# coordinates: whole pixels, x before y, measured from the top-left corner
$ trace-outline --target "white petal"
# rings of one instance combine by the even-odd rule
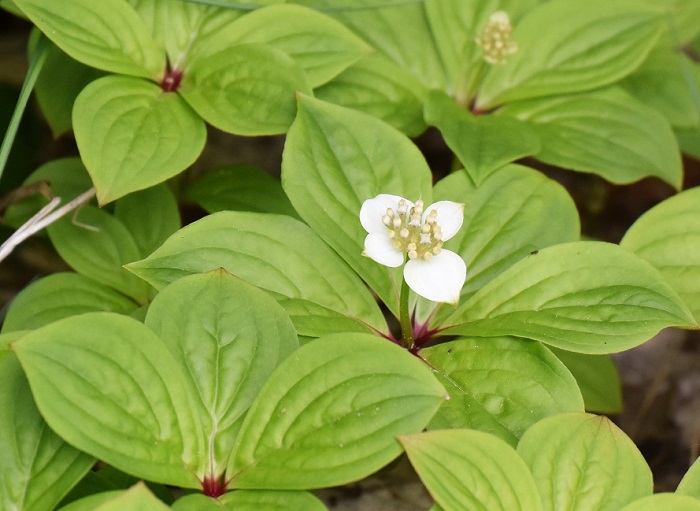
[[[432,210],[437,210],[437,223],[440,227],[442,231],[442,240],[446,241],[453,237],[460,229],[463,225],[465,204],[448,201],[439,201],[432,204],[423,212],[423,221]]]
[[[382,218],[386,213],[387,209],[391,208],[395,210],[398,208],[398,202],[403,198],[399,196],[387,194],[380,194],[373,198],[365,200],[361,206],[360,215],[360,220],[363,227],[368,233],[379,232],[383,232],[387,228],[382,222]],[[407,201],[412,208],[413,203]]]
[[[408,261],[404,269],[404,277],[409,287],[418,294],[430,300],[437,302],[443,302],[455,304],[459,301],[460,293],[466,278],[466,265],[460,256],[450,250],[442,250],[439,254],[426,261],[417,259]]]
[[[404,253],[394,247],[391,241],[387,235],[387,228],[382,226],[385,232],[380,233],[371,233],[366,236],[365,241],[364,255],[383,265],[391,267],[397,267],[404,263]]]

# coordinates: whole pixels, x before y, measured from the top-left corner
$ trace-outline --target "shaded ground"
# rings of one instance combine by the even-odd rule
[[[657,491],[673,491],[692,461],[700,451],[700,340],[695,332],[667,330],[648,343],[614,357],[622,377],[625,411],[615,420],[637,444],[653,470]],[[630,186],[614,186],[594,176],[541,167],[546,173],[566,186],[580,207],[584,235],[616,243],[639,215],[674,192],[658,180],[649,179]],[[331,509],[342,511],[383,509],[426,510],[432,502],[405,459],[401,459],[371,478],[343,488],[321,491],[321,496]],[[226,163],[241,162],[259,166],[274,174],[279,172],[283,139],[279,137],[249,138],[235,137],[210,129],[209,143],[203,156],[185,178],[185,182],[199,173]],[[7,260],[0,264],[0,307],[5,305],[21,288],[35,277],[68,269],[45,240],[37,238],[27,241]],[[4,14],[0,14],[0,127],[7,116],[7,108],[21,83],[26,66],[25,51],[27,26]],[[31,111],[23,128],[31,133],[34,128],[40,133],[39,142],[31,135],[34,151],[17,157],[0,184],[0,190],[7,191],[7,183],[16,180],[43,162],[61,156],[78,154],[70,137],[53,140],[35,112]],[[439,177],[450,169],[451,157],[436,131],[430,131],[418,141]],[[686,160],[686,187],[700,185],[700,166],[698,162]],[[186,221],[192,221],[202,214],[197,208],[186,207],[183,212]]]

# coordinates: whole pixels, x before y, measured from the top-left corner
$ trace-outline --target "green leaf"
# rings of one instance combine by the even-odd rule
[[[190,388],[185,384],[180,365],[158,337],[144,325],[130,318],[110,313],[88,313],[62,320],[31,332],[13,345],[27,376],[39,409],[53,430],[73,445],[130,474],[149,480],[182,487],[197,488],[200,484],[195,470],[202,466],[206,450],[195,414],[194,397]]]
[[[141,257],[146,257],[162,244],[167,238],[178,230],[181,224],[179,210],[176,198],[166,185],[162,184],[130,194],[116,201],[114,212],[114,216],[126,227],[133,237],[138,247]]]
[[[235,511],[325,511],[328,510],[319,499],[311,493],[299,491],[275,491],[253,490],[238,490],[224,495],[219,499],[225,504],[225,508]]]
[[[170,508],[157,499],[148,489],[142,481],[130,489],[102,503],[98,507],[94,507],[94,511],[122,511],[126,509],[130,511],[168,511]]]
[[[52,511],[63,497],[83,476],[95,462],[94,458],[70,446],[49,428],[37,409],[28,384],[20,365],[14,355],[0,356],[0,450],[3,454],[0,458],[0,508],[4,510]]]
[[[700,511],[700,501],[694,498],[684,495],[680,495],[669,493],[663,493],[645,497],[634,502],[624,507],[619,511],[656,511],[661,510],[686,511]]]
[[[445,74],[426,15],[423,3],[401,0],[352,0],[350,9],[339,9],[338,0],[309,0],[316,9],[328,6],[329,12],[338,20],[358,34],[374,48],[419,80],[428,88],[444,89],[445,85]],[[383,8],[376,8],[378,3]]]
[[[206,496],[200,493],[191,493],[175,501],[171,507],[172,511],[224,511],[226,508],[220,498],[214,498]]]
[[[152,36],[161,47],[165,48],[171,68],[179,69],[184,61],[188,58],[193,41],[207,37],[213,32],[235,21],[242,13],[236,11],[188,1],[154,0],[126,0],[136,11],[144,22]]]
[[[92,187],[92,183],[86,170],[79,158],[64,158],[53,160],[43,165],[36,170],[24,181],[23,186],[37,184],[41,181],[46,181],[52,195],[61,198],[64,205]],[[34,194],[10,206],[3,216],[3,223],[16,228],[23,224],[50,201],[38,193]]]
[[[621,84],[628,92],[640,101],[662,113],[670,124],[675,127],[691,128],[700,124],[700,67],[685,54],[677,51],[671,47],[655,49],[643,64],[631,75],[626,78]]]
[[[525,464],[513,448],[496,437],[479,431],[459,430],[444,430],[399,437],[413,466],[440,507],[446,511],[480,510],[499,511],[541,511],[542,507],[536,485]]]
[[[234,47],[214,43],[201,48],[183,67],[183,77],[179,93],[205,121],[224,131],[241,135],[268,135],[285,133],[294,119],[296,108],[295,94],[299,93],[311,94],[303,71],[293,59],[281,51],[259,44],[239,44]]]
[[[694,326],[695,322],[678,295],[668,285],[659,272],[646,262],[616,245],[599,242],[576,242],[546,248],[517,263],[484,286],[465,303],[447,321],[448,325],[457,325],[444,333],[480,337],[492,337],[509,335],[537,340],[565,350],[592,354],[613,353],[641,344],[663,328],[671,326]]]
[[[358,320],[306,300],[296,299],[285,299],[278,301],[292,321],[299,336],[318,337],[333,333],[347,333],[352,332],[373,333],[372,328]]]
[[[583,411],[583,400],[575,380],[566,368],[548,349],[537,342],[506,337],[485,339],[473,338],[463,338],[424,349],[419,352],[448,391],[451,400],[445,402],[431,422],[430,429],[453,428],[477,429],[491,433],[514,446],[527,428],[544,417],[563,412]]]
[[[158,249],[146,259],[128,265],[128,269],[159,289],[183,276],[222,268],[254,285],[271,292],[277,297],[300,298],[363,321],[383,332],[387,329],[383,316],[374,299],[354,272],[305,225],[287,216],[239,212],[219,212],[208,216],[185,227],[172,236]]]
[[[675,289],[688,306],[697,320],[700,320],[700,292],[693,283],[700,277],[700,217],[699,212],[700,188],[692,188],[663,201],[640,217],[627,232],[620,244],[624,248],[633,252],[650,263],[659,270],[668,283]]]
[[[263,170],[245,164],[235,164],[222,167],[206,173],[185,190],[185,198],[192,200],[211,213],[228,210],[283,214],[294,217],[298,217],[282,188],[279,181]]]
[[[309,492],[293,491],[240,490],[239,490],[225,494],[217,499],[210,498],[200,494],[192,494],[177,500],[172,507],[173,511],[199,511],[220,510],[243,511],[326,511],[327,509],[318,498]]]
[[[68,56],[54,44],[46,42],[46,58],[35,85],[35,89],[37,100],[55,138],[72,129],[72,110],[75,100],[83,88],[94,79],[101,77],[103,73],[84,65]],[[39,34],[33,31],[32,35]]]
[[[616,511],[630,502],[652,493],[652,474],[642,455],[632,441],[606,417],[578,413],[550,417],[542,420],[527,431],[521,439],[517,450],[532,472],[546,511],[568,510],[573,511]]]
[[[32,283],[19,293],[10,306],[2,326],[2,333],[15,331],[35,329],[64,318],[88,312],[105,311],[128,315],[138,307],[134,302],[110,287],[82,275],[73,273],[55,273]]]
[[[114,495],[116,491],[128,489],[138,483],[139,479],[135,477],[118,470],[111,466],[104,466],[104,467],[91,470],[69,493],[63,500],[61,504],[65,505],[80,500],[82,508],[86,508],[90,511],[94,508],[81,503],[88,500],[84,498],[96,494],[104,495],[106,493],[111,493]],[[172,503],[174,499],[171,491],[167,486],[155,483],[147,482],[146,484],[153,493],[157,497],[166,503]],[[103,501],[108,499],[103,499],[95,502],[94,506]]]
[[[331,80],[346,68],[372,51],[370,47],[341,23],[323,14],[301,6],[279,4],[256,10],[236,21],[230,30],[232,44],[251,43],[261,43],[281,51],[292,57],[303,69],[311,87],[317,87]]]
[[[98,202],[104,204],[129,193],[155,185],[179,173],[196,160],[204,147],[206,132],[204,123],[177,94],[165,92],[157,85],[146,81],[128,77],[108,76],[93,82],[81,92],[76,101],[73,113],[73,121],[77,143],[84,163],[90,174],[97,190]]]
[[[700,26],[695,21],[700,15],[700,4],[694,0],[648,0],[649,4],[655,7],[664,7],[668,28],[665,39],[673,46],[680,48],[691,42],[700,35]]]
[[[506,102],[558,94],[585,91],[613,83],[630,73],[641,64],[660,36],[664,27],[664,18],[659,10],[646,7],[633,0],[610,2],[606,0],[590,0],[584,8],[567,0],[556,0],[543,3],[527,15],[514,29],[511,39],[518,44],[518,51],[509,57],[505,63],[492,66],[481,85],[476,102],[477,109],[486,110]]]
[[[122,266],[141,257],[138,247],[132,235],[121,222],[103,210],[87,205],[80,209],[76,218],[64,217],[48,227],[48,232],[53,245],[61,257],[79,273],[100,283],[109,286],[141,303],[145,303],[150,292],[147,284],[125,270]]]
[[[678,189],[682,181],[682,164],[676,141],[670,126],[661,114],[633,98],[619,88],[613,87],[588,93],[526,101],[510,104],[498,111],[504,115],[517,119],[536,131],[544,142],[537,158],[541,161],[577,171],[595,173],[614,183],[623,184],[634,182],[648,176],[658,177]]]
[[[60,507],[58,511],[95,511],[101,504],[106,503],[124,493],[124,490],[113,490],[98,493],[87,496],[73,502],[65,506]]]
[[[299,346],[293,325],[283,309],[266,293],[229,274],[222,269],[211,273],[191,275],[177,281],[158,294],[150,306],[145,322],[163,341],[184,371],[189,386],[197,391],[197,416],[206,435],[204,444],[208,445],[207,476],[218,479],[226,468],[232,447],[245,413],[263,385],[278,364]]]
[[[696,128],[688,129],[678,129],[674,130],[677,139],[683,153],[687,154],[697,160],[700,160],[700,127]]]
[[[697,499],[700,499],[700,462],[697,458],[690,468],[686,473],[677,488],[676,493],[679,494],[691,496]]]
[[[426,91],[422,83],[414,76],[394,63],[382,54],[376,53],[361,60],[341,73],[332,80],[314,91],[316,98],[364,112],[379,118],[409,136],[418,136],[427,128],[423,116],[423,101]]]
[[[109,72],[137,76],[159,80],[165,68],[165,54],[152,38],[143,22],[130,6],[124,0],[103,0],[96,2],[89,0],[65,0],[58,2],[51,0],[15,0],[16,4],[42,31],[50,39],[65,52],[79,62]]]
[[[408,352],[385,340],[365,334],[337,334],[324,337],[303,346],[280,365],[263,388],[247,415],[238,438],[227,474],[233,478],[232,486],[236,488],[275,489],[298,489],[334,486],[361,479],[378,470],[399,455],[403,451],[394,437],[422,430],[445,398],[445,391],[426,366]]]
[[[471,179],[478,185],[491,173],[508,163],[526,156],[536,155],[540,150],[540,140],[535,130],[509,118],[497,116],[474,116],[461,107],[441,91],[433,91],[428,95],[425,107],[426,122],[438,128],[446,142],[464,166]]]
[[[608,414],[620,413],[623,407],[620,381],[617,370],[610,356],[606,355],[591,355],[561,350],[551,347],[551,351],[561,360],[574,377],[580,389],[587,411]]]
[[[509,165],[488,176],[477,188],[464,172],[456,172],[438,182],[434,190],[435,200],[449,200],[466,204],[463,228],[445,246],[461,255],[467,266],[467,280],[461,294],[468,297],[516,262],[543,248],[560,243],[578,240],[580,227],[576,205],[562,186],[532,169],[516,165]]]
[[[363,243],[367,233],[360,224],[359,214],[362,202],[381,193],[397,195],[413,200],[422,198],[427,204],[431,203],[431,173],[420,151],[403,135],[379,120],[368,115],[307,97],[301,97],[298,115],[288,135],[283,156],[282,169],[282,185],[298,213],[372,288],[392,311],[397,314],[399,291],[402,279],[400,269],[391,269],[363,256]]]

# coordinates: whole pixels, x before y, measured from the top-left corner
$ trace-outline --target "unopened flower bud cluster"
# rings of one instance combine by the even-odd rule
[[[503,11],[497,11],[491,15],[482,30],[476,42],[482,49],[484,54],[484,58],[488,63],[495,64],[503,62],[511,54],[517,51],[518,48],[517,43],[511,40],[512,32],[512,26],[508,14]]]

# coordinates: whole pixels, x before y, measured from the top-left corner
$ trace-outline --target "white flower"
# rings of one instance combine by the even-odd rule
[[[409,287],[418,294],[430,300],[438,302],[457,303],[466,277],[466,265],[460,256],[451,251],[442,249],[443,243],[453,237],[462,226],[464,205],[449,201],[439,201],[424,209],[423,201],[419,199],[414,203],[399,196],[385,194],[381,194],[364,202],[360,211],[360,220],[363,227],[369,234],[365,238],[363,254],[381,264],[391,267],[397,267],[403,264],[406,254],[410,257],[404,268],[404,278]]]

